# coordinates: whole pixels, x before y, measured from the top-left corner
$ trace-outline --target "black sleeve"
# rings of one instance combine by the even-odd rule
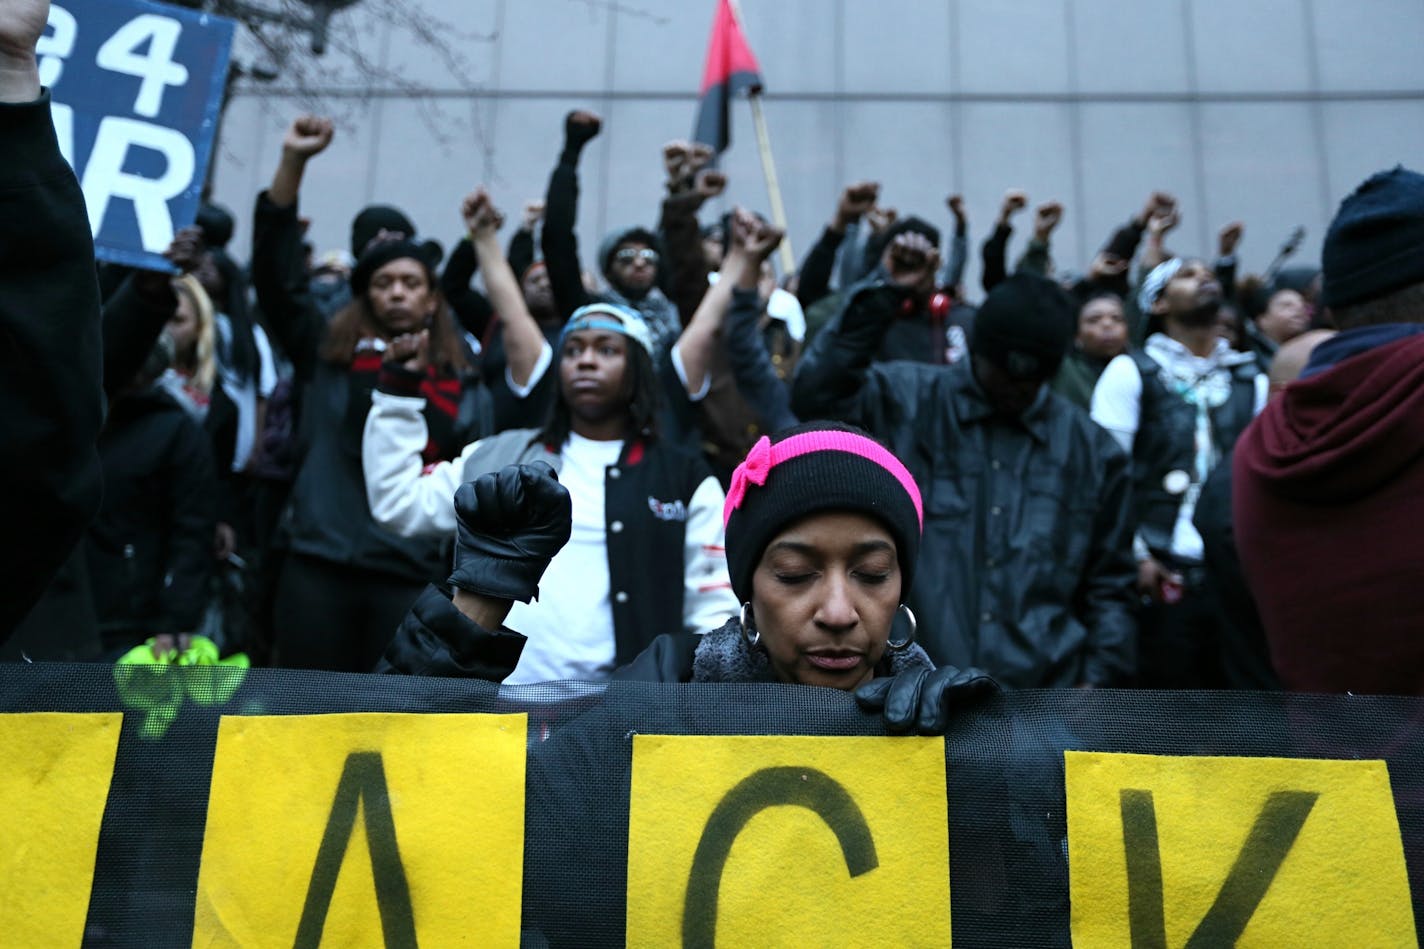
[[[551,174],[545,198],[546,206],[544,225],[541,234],[541,245],[555,303],[562,317],[566,319],[579,307],[587,303],[589,298],[583,286],[575,229],[578,195],[577,163],[579,147],[568,144]]]
[[[315,370],[321,341],[325,328],[325,319],[311,297],[303,264],[302,239],[296,204],[283,208],[271,203],[265,191],[257,197],[254,215],[253,250],[250,264],[252,285],[266,321],[266,325],[293,364],[297,379],[310,379]]]
[[[1108,253],[1113,254],[1121,259],[1130,261],[1135,255],[1139,246],[1145,230],[1145,226],[1139,226],[1135,220],[1131,220],[1113,233],[1104,249]]]
[[[1218,258],[1214,267],[1214,273],[1221,287],[1222,299],[1234,301],[1236,296],[1237,259],[1234,255],[1230,257]]]
[[[100,465],[96,445],[104,415],[100,299],[93,246],[83,196],[73,172],[58,150],[47,90],[34,103],[0,104],[0,405],[5,406],[0,451],[0,495],[11,501],[0,550],[0,576],[4,576],[4,595],[0,597],[0,642],[6,639],[36,601],[98,510],[101,493]]]
[[[201,625],[208,598],[207,586],[214,564],[213,544],[217,519],[218,493],[214,460],[207,432],[186,418],[180,427],[165,460],[169,491],[167,561],[164,569],[169,582],[161,593],[162,613],[171,625],[171,632],[193,632]]]
[[[646,648],[627,664],[620,667],[612,673],[611,678],[618,681],[658,682],[668,683],[691,682],[696,649],[702,637],[697,634],[679,632],[659,635]]]
[[[697,211],[701,201],[696,195],[668,195],[662,202],[659,228],[667,265],[659,270],[667,277],[666,293],[677,307],[680,323],[684,326],[690,323],[708,287],[708,268],[702,253]]]
[[[163,329],[176,310],[177,299],[168,280],[146,281],[137,272],[130,274],[104,302],[102,314],[103,356],[103,378],[105,393],[111,397],[133,379],[142,368]]]
[[[758,325],[762,310],[761,301],[757,291],[739,289],[734,292],[723,330],[727,356],[738,391],[757,415],[759,423],[764,431],[777,431],[795,425],[798,421],[790,407],[790,392],[773,367]]]
[[[830,294],[830,282],[835,263],[836,253],[845,237],[845,232],[837,233],[827,226],[816,243],[807,254],[800,267],[797,288],[797,297],[804,309]]]
[[[462,327],[477,339],[483,339],[493,313],[491,305],[483,294],[471,287],[470,282],[478,268],[478,257],[471,242],[467,237],[461,239],[453,249],[439,278],[440,289]]]
[[[877,272],[847,293],[847,304],[817,335],[799,362],[793,382],[791,408],[801,419],[835,419],[865,425],[864,410],[868,400],[875,398],[867,383],[871,364],[905,292],[881,282],[881,272]]]
[[[1008,225],[999,224],[982,246],[981,253],[982,263],[981,284],[986,294],[1007,278],[1006,254],[1008,241],[1013,231]]]
[[[521,228],[513,234],[506,249],[506,259],[517,280],[521,280],[528,269],[535,261],[535,249],[532,230]]]
[[[499,683],[514,670],[526,641],[524,636],[506,629],[491,632],[477,625],[455,607],[449,595],[433,584],[422,592],[395,632],[394,637],[374,671],[382,673],[481,679]]]

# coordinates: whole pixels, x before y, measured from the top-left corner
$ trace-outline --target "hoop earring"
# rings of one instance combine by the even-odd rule
[[[888,641],[887,645],[891,650],[902,651],[914,643],[917,630],[917,621],[911,609],[906,604],[901,603],[896,612],[903,612],[909,627],[909,635],[902,641]]]
[[[760,633],[753,625],[750,617],[752,606],[751,602],[747,601],[742,605],[740,614],[741,634],[749,646],[754,647],[758,645],[761,637]]]

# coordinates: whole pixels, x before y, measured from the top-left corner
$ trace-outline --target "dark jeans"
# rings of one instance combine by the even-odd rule
[[[424,583],[364,569],[350,567],[294,553],[287,556],[278,585],[275,606],[275,631],[274,666],[349,672],[371,672],[406,613],[424,588]]]
[[[1220,689],[1225,685],[1222,669],[1220,619],[1212,596],[1206,586],[1194,584],[1186,587],[1179,602],[1172,604],[1152,603],[1143,607],[1138,615],[1139,635],[1139,687],[1155,689]]]

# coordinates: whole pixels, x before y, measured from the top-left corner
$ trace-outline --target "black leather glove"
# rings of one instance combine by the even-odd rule
[[[939,735],[945,733],[951,709],[966,707],[1000,690],[998,683],[986,673],[976,668],[961,669],[951,666],[943,666],[935,670],[919,669],[905,671],[889,677],[875,679],[855,690],[855,699],[864,711],[883,713],[887,729],[894,734],[915,731],[923,735]]]
[[[458,524],[450,585],[471,593],[527,603],[538,595],[538,582],[553,556],[567,543],[571,532],[571,502],[569,492],[559,483],[554,469],[542,461],[523,465],[511,465],[461,485],[453,498]]]

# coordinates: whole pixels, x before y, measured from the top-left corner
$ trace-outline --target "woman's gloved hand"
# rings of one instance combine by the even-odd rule
[[[940,735],[945,732],[952,709],[965,708],[1001,690],[999,684],[986,673],[974,667],[962,670],[953,666],[943,666],[934,670],[922,669],[908,670],[889,677],[875,679],[855,690],[856,702],[867,712],[882,712],[888,729],[891,733],[906,733],[915,731],[923,735]]]
[[[538,596],[538,582],[553,556],[567,543],[571,532],[571,502],[569,492],[559,483],[554,469],[544,462],[508,466],[461,485],[453,498],[458,521],[453,570],[448,580],[451,586],[471,593],[499,599],[527,602]]]

